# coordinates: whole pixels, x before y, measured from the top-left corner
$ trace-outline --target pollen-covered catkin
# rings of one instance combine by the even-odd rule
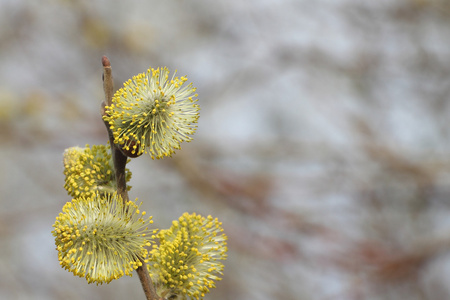
[[[180,146],[183,141],[190,142],[196,130],[199,116],[199,108],[196,90],[191,83],[186,85],[187,78],[185,76],[179,77],[173,76],[169,78],[169,70],[165,67],[156,69],[150,68],[146,73],[142,73],[125,82],[122,88],[115,93],[111,105],[105,107],[106,113],[103,117],[104,121],[108,123],[114,137],[114,143],[120,146],[124,154],[130,157],[135,157],[147,152],[154,159],[159,159],[173,154]]]

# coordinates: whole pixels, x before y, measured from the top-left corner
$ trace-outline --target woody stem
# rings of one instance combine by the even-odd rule
[[[122,198],[125,203],[129,201],[126,182],[125,170],[128,157],[124,155],[116,144],[114,144],[114,138],[107,122],[104,123],[107,129],[114,165],[115,177],[116,175],[117,192]],[[106,113],[105,106],[108,106],[112,104],[113,90],[114,90],[113,83],[112,71],[109,59],[105,56],[102,57],[103,71],[103,85],[105,97],[105,100],[102,104],[101,112],[103,117]],[[144,260],[140,258],[141,266],[136,269],[147,300],[160,300],[156,293],[156,291],[148,272],[146,264]]]

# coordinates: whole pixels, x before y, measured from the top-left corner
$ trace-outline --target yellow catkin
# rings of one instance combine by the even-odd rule
[[[184,85],[188,78],[184,76],[179,78],[174,75],[169,78],[169,69],[165,68],[148,69],[147,73],[142,73],[125,82],[122,88],[115,93],[111,105],[106,107],[106,114],[103,118],[109,124],[114,137],[114,142],[120,145],[131,156],[137,156],[147,152],[153,159],[157,159],[172,155],[184,141],[189,142],[196,130],[199,116],[199,106],[196,102],[198,97],[192,84]]]
[[[93,196],[74,199],[63,207],[63,211],[56,219],[52,233],[54,237],[60,265],[65,269],[80,277],[85,277],[88,282],[98,284],[107,283],[124,275],[131,275],[133,270],[141,265],[139,258],[148,260],[148,252],[147,248],[151,243],[150,239],[154,230],[149,230],[148,225],[153,222],[151,216],[145,220],[140,216],[145,212],[137,213],[139,207],[135,202],[129,201],[124,205],[122,199],[115,194],[101,195],[97,193]]]
[[[113,193],[116,189],[115,177],[110,149],[109,145],[93,145],[92,147],[87,144],[85,148],[73,147],[66,149],[63,157],[65,181],[64,187],[70,196],[75,197],[89,197],[98,192],[103,193]],[[131,178],[131,172],[126,168],[126,177],[127,183]],[[132,188],[128,185],[128,189]]]
[[[149,264],[149,270],[152,278],[156,283],[159,293],[167,297],[174,296],[181,296],[182,298],[201,299],[210,289],[215,287],[215,281],[219,281],[224,267],[221,261],[226,259],[227,255],[226,238],[220,223],[217,219],[213,219],[211,216],[203,217],[194,213],[192,214],[185,213],[177,221],[173,221],[171,228],[166,230],[162,230],[156,235],[159,239],[160,243],[159,247],[155,245],[151,251],[151,256]]]

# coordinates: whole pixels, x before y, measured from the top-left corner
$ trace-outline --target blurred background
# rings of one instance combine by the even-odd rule
[[[100,104],[103,99],[101,57],[106,54],[111,60],[116,89],[126,80],[150,67],[166,66],[187,77],[198,89],[201,116],[193,142],[184,144],[173,158],[155,161],[144,156],[134,160],[128,166],[132,173],[130,197],[143,201],[142,208],[154,217],[156,228],[166,228],[185,211],[219,217],[229,238],[229,254],[223,278],[205,299],[357,300],[362,299],[450,299],[450,132],[448,124],[450,111],[450,3],[446,0],[398,0],[394,1],[326,0],[172,0],[160,1],[50,0],[34,1],[0,0],[0,299],[144,299],[137,275],[99,286],[92,285],[60,268],[51,231],[53,222],[65,203],[71,200],[64,189],[62,154],[67,147],[107,143],[106,131],[100,117]]]

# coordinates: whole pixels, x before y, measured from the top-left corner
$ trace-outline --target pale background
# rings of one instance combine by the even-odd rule
[[[106,132],[98,113],[102,99],[101,56],[109,56],[117,85],[150,67],[166,66],[189,78],[198,88],[201,115],[194,141],[184,145],[174,158],[155,161],[146,156],[132,161],[131,198],[138,197],[158,228],[166,228],[186,210],[220,218],[229,237],[229,258],[225,263],[224,278],[205,299],[298,299],[313,300],[404,299],[450,299],[450,125],[450,3],[446,0],[221,0],[75,1],[49,0],[34,1],[0,0],[0,299],[144,299],[137,275],[96,287],[60,268],[50,227],[66,201],[71,200],[63,188],[62,152],[68,147],[106,142]]]

